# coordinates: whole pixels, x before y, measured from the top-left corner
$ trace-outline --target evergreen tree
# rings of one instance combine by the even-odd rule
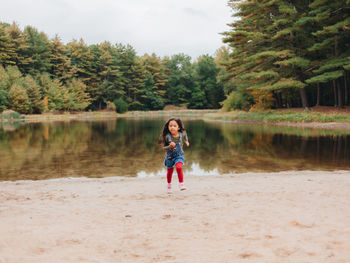
[[[27,75],[24,79],[24,80],[23,84],[29,99],[29,108],[28,112],[31,113],[41,113],[43,110],[43,106],[40,92],[40,88],[37,82],[29,75]]]
[[[209,55],[201,56],[195,66],[195,80],[198,84],[200,89],[204,91],[205,96],[207,104],[203,104],[205,108],[220,108],[220,102],[224,100],[224,96],[223,85],[217,84],[217,77],[219,70],[216,66],[213,58]]]
[[[119,62],[119,69],[121,73],[120,84],[123,90],[123,98],[125,98],[125,100],[129,105],[133,102],[134,85],[132,85],[132,77],[134,73],[133,71],[136,61],[137,58],[135,50],[129,45],[126,46],[121,44],[117,44],[115,45],[116,51],[116,58]]]
[[[309,60],[305,58],[305,41],[306,39],[304,32],[294,24],[302,14],[302,11],[308,10],[307,1],[297,1],[273,0],[259,1],[255,0],[251,1],[242,1],[231,0],[230,2],[237,11],[236,16],[241,18],[230,25],[234,30],[225,33],[226,37],[223,42],[229,43],[233,50],[230,62],[227,68],[231,75],[231,81],[235,82],[238,90],[252,93],[251,90],[258,90],[256,101],[266,101],[258,97],[269,97],[272,91],[278,97],[278,93],[282,93],[287,89],[299,89],[303,108],[308,106],[305,89],[304,77],[304,70],[309,64]],[[240,2],[236,4],[233,2]]]
[[[152,55],[145,54],[142,58],[143,64],[145,68],[146,73],[152,74],[152,78],[154,82],[154,86],[152,88],[154,94],[162,98],[164,98],[166,91],[166,87],[167,77],[165,74],[165,69],[160,58],[155,55],[157,54],[152,53]]]
[[[6,91],[0,89],[0,113],[5,110],[8,103],[7,97],[8,95]]]
[[[141,100],[143,104],[143,109],[148,110],[159,110],[163,108],[164,107],[164,103],[160,96],[155,93],[154,90],[155,82],[151,73],[146,73],[146,78],[144,84],[143,90],[144,94],[141,98]]]
[[[50,76],[49,73],[43,73],[37,77],[38,82],[40,87],[40,93],[42,97],[46,96],[49,89],[51,85],[52,81]]]
[[[74,79],[67,83],[70,103],[69,109],[71,110],[78,111],[82,111],[86,109],[89,105],[90,103],[90,99],[89,95],[86,91],[86,85],[81,81],[77,79]]]
[[[10,26],[8,25],[0,22],[0,66],[1,64],[5,66],[7,65],[11,65],[15,64],[12,58],[15,56],[16,52],[15,47],[14,47],[10,37],[8,34],[6,29]]]
[[[26,53],[26,51],[29,47],[27,36],[22,31],[18,26],[16,23],[14,23],[7,27],[6,26],[6,31],[9,36],[11,40],[11,44],[14,50],[11,55],[11,64],[15,65],[22,71],[24,71],[24,69],[29,63],[33,62],[33,59],[31,58],[31,54]]]
[[[67,48],[63,45],[58,36],[57,36],[51,40],[50,41],[50,73],[53,78],[57,78],[63,82],[64,83],[69,79],[71,79],[73,74],[73,70],[72,69],[70,60],[67,55]]]
[[[191,98],[189,103],[188,108],[197,109],[203,109],[207,108],[208,103],[206,97],[205,91],[204,90],[200,88],[200,86],[196,83],[193,88],[191,92]]]
[[[39,75],[43,72],[49,72],[50,68],[50,44],[48,38],[45,33],[41,32],[39,34],[38,30],[30,26],[26,26],[23,32],[24,36],[26,40],[26,48],[23,49],[23,56],[29,58],[26,64],[21,64],[21,69],[23,69],[23,73],[30,74],[33,76]]]
[[[104,104],[108,101],[112,102],[114,99],[118,98],[124,94],[121,78],[122,78],[122,74],[119,70],[119,62],[116,53],[116,48],[108,42],[103,42],[97,46],[97,73],[100,83],[103,83],[98,87],[101,87],[101,95],[98,101],[101,100]]]
[[[14,84],[18,84],[21,85],[22,83],[22,75],[18,68],[13,66],[7,66],[6,69],[0,66],[0,89],[4,90],[8,92],[10,89]]]
[[[235,86],[231,83],[233,82],[227,81],[230,79],[230,75],[226,70],[227,65],[228,67],[230,56],[230,51],[228,47],[224,46],[223,46],[217,50],[215,56],[214,61],[216,66],[219,70],[218,74],[217,75],[217,82],[218,84],[223,86],[223,90],[226,96],[227,95],[229,94],[234,90]]]
[[[191,57],[184,54],[178,54],[173,56],[172,56],[170,60],[166,63],[165,67],[168,74],[168,78],[166,94],[166,100],[167,104],[172,104],[178,106],[182,105],[186,105],[190,101],[191,95],[191,89],[194,85],[194,77],[193,79],[194,71],[193,66],[191,62]]]
[[[7,86],[7,75],[4,68],[3,68],[0,63],[0,112],[1,112],[6,109],[6,108],[8,104],[8,92],[6,88]]]
[[[145,109],[145,104],[144,106],[143,101],[147,96],[145,93],[145,88],[146,72],[143,64],[140,58],[136,58],[134,63],[135,64],[131,66],[131,74],[130,76],[131,80],[129,89],[130,91],[130,96],[132,101],[129,103],[129,107],[127,107],[131,110],[141,110]]]
[[[30,102],[27,94],[24,88],[22,87],[18,84],[13,84],[8,94],[9,108],[20,113],[24,114],[29,113],[30,106]]]
[[[53,79],[50,84],[49,88],[46,95],[48,99],[48,108],[50,111],[61,110],[69,110],[70,105],[71,107],[71,102],[69,94],[67,88],[64,86],[62,84],[58,79]]]
[[[94,55],[92,52],[91,48],[88,47],[82,39],[79,41],[75,40],[71,42],[66,45],[67,49],[68,56],[71,62],[72,70],[73,77],[81,80],[87,87],[87,91],[92,99],[94,100],[98,99],[101,93],[99,86],[99,83],[94,59],[95,59]]]
[[[330,1],[316,0],[309,5],[313,9],[309,12],[309,16],[305,20],[312,24],[315,31],[311,34],[316,37],[315,43],[309,48],[309,51],[313,52],[313,64],[317,69],[313,70],[314,75],[306,81],[308,84],[330,83],[333,87],[334,101],[334,105],[341,107],[348,101],[348,88],[346,70],[350,63],[349,59],[350,55],[350,18],[349,16],[350,2],[345,0]]]

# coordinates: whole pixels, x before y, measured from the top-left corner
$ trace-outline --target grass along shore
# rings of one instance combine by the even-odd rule
[[[240,111],[222,112],[206,114],[205,118],[213,120],[234,120],[249,121],[265,123],[309,123],[313,122],[324,123],[333,122],[346,124],[350,124],[350,109],[333,109],[330,107],[322,108],[324,107],[319,107],[315,109],[305,110],[300,109],[280,110],[257,111],[251,112]]]
[[[20,118],[26,122],[55,121],[72,120],[106,119],[107,118],[148,118],[169,117],[174,116],[182,118],[187,117],[192,118],[192,117],[210,120],[232,121],[242,123],[270,124],[274,125],[301,126],[318,128],[322,128],[330,124],[343,128],[350,127],[350,107],[339,109],[332,107],[314,107],[309,110],[305,110],[298,108],[248,112],[242,111],[221,112],[220,110],[190,110],[186,109],[176,110],[144,111],[131,111],[121,114],[115,112],[109,111],[81,112],[69,113],[71,112],[55,113],[51,113],[24,115],[20,115]],[[3,118],[2,121],[9,121],[9,118]]]
[[[53,113],[31,114],[19,114],[13,111],[7,111],[2,114],[0,112],[0,122],[15,121],[35,122],[48,121],[80,120],[95,120],[113,118],[149,118],[170,117],[174,116],[179,117],[189,117],[202,118],[205,114],[214,113],[218,113],[218,110],[194,110],[182,109],[180,110],[171,110],[149,111],[131,111],[121,114],[116,112],[110,111],[79,112],[69,113],[71,112]]]

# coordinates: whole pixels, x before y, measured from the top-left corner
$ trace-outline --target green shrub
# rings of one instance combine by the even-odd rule
[[[128,104],[121,98],[117,98],[119,99],[116,99],[112,102],[115,104],[116,110],[119,113],[123,113],[128,111]]]
[[[116,106],[113,102],[107,101],[106,105],[107,103],[107,110],[110,111],[116,111]]]
[[[12,110],[7,110],[1,113],[3,114],[0,114],[0,119],[10,120],[15,119],[22,119],[21,115],[19,113]]]
[[[0,112],[4,111],[6,109],[6,105],[8,104],[7,96],[7,92],[4,90],[0,90]]]
[[[254,104],[254,100],[252,96],[249,94],[238,91],[234,91],[229,94],[229,96],[222,103],[223,109],[224,111],[239,110],[249,110],[252,106]]]

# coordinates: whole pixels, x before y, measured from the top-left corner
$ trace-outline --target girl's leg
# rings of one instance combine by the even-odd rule
[[[168,168],[167,171],[167,180],[168,184],[170,184],[172,180],[172,176],[174,168],[172,167],[173,168]]]
[[[179,182],[182,183],[183,183],[183,176],[182,163],[180,162],[179,161],[176,165],[176,169],[178,176]]]

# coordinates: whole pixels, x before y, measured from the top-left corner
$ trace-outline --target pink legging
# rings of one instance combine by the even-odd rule
[[[182,164],[183,163],[180,162],[176,163],[176,169],[178,176],[179,182],[182,183],[183,183],[183,175]],[[174,167],[170,168],[168,168],[167,171],[167,182],[170,183],[171,183],[173,171],[174,169]]]

